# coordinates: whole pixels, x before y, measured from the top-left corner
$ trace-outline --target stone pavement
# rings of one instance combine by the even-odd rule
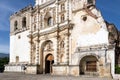
[[[114,80],[110,78],[105,78],[91,77],[87,77],[83,76],[85,77],[81,76],[83,77],[79,76],[78,77],[74,76],[59,76],[55,75],[45,74],[34,75],[30,74],[18,73],[0,73],[0,80]]]

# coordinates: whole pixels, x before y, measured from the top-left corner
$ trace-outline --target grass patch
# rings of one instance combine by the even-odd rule
[[[117,64],[115,67],[115,72],[116,74],[120,74],[120,68]]]

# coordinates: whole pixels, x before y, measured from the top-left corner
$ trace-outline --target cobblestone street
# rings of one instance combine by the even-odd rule
[[[105,78],[91,77],[82,77],[84,76],[80,77],[82,76],[77,77],[73,76],[60,76],[45,74],[47,75],[43,74],[39,75],[41,74],[38,75],[34,75],[19,73],[0,73],[0,80],[114,80],[110,78]]]

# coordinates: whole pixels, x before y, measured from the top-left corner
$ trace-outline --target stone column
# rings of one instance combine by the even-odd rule
[[[111,55],[111,72],[113,78],[115,74],[115,49],[111,49],[110,51]]]
[[[67,20],[69,20],[69,0],[67,0]]]
[[[37,35],[37,41],[36,39],[37,43],[37,47],[36,58],[36,64],[39,64],[39,42],[40,44],[39,35],[39,29]]]
[[[58,27],[56,39],[57,39],[57,63],[58,65],[60,61],[59,60],[59,24],[56,26]]]
[[[54,65],[57,65],[58,59],[58,54],[57,49],[58,51],[57,46],[57,38],[56,35],[53,43],[54,47]]]
[[[33,37],[32,33],[33,35],[32,26],[32,14],[30,17],[30,38],[29,36],[30,40],[29,43],[30,41],[30,64],[32,64],[32,55],[33,51],[32,47],[33,43]]]
[[[69,23],[69,0],[67,0],[67,15],[68,27],[67,34],[66,35],[67,39],[66,43],[67,42],[66,50],[66,54],[67,58],[66,56],[68,66],[69,64],[69,26],[70,28]]]
[[[57,39],[57,64],[59,64],[59,5],[58,0],[57,0],[56,4],[57,8],[57,15],[56,13],[57,17],[57,23],[56,21],[57,25],[57,37],[56,35]]]
[[[69,66],[69,30],[67,34],[66,32],[66,62]]]
[[[38,7],[37,21],[37,52],[36,56],[37,54],[36,59],[37,66],[39,63],[39,46],[40,40],[39,39],[40,37],[39,32],[40,34],[39,22],[40,21],[39,18],[39,12],[40,14],[39,10],[39,6]]]

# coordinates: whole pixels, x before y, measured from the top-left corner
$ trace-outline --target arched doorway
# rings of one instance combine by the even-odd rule
[[[92,55],[87,56],[83,57],[80,61],[79,67],[80,69],[79,68],[80,72],[79,70],[80,74],[81,75],[87,75],[96,74],[97,72],[97,63],[98,61],[96,57]]]
[[[48,54],[45,59],[45,73],[47,74],[48,73],[52,73],[52,65],[54,62],[54,58],[52,54]]]
[[[52,65],[54,62],[54,58],[53,54],[54,56],[54,51],[53,42],[51,40],[47,40],[46,42],[45,40],[41,46],[41,50],[39,51],[41,51],[40,58],[40,62],[41,64],[40,69],[40,73],[51,73],[52,71],[52,67],[49,66],[51,65],[50,62],[52,59]]]

